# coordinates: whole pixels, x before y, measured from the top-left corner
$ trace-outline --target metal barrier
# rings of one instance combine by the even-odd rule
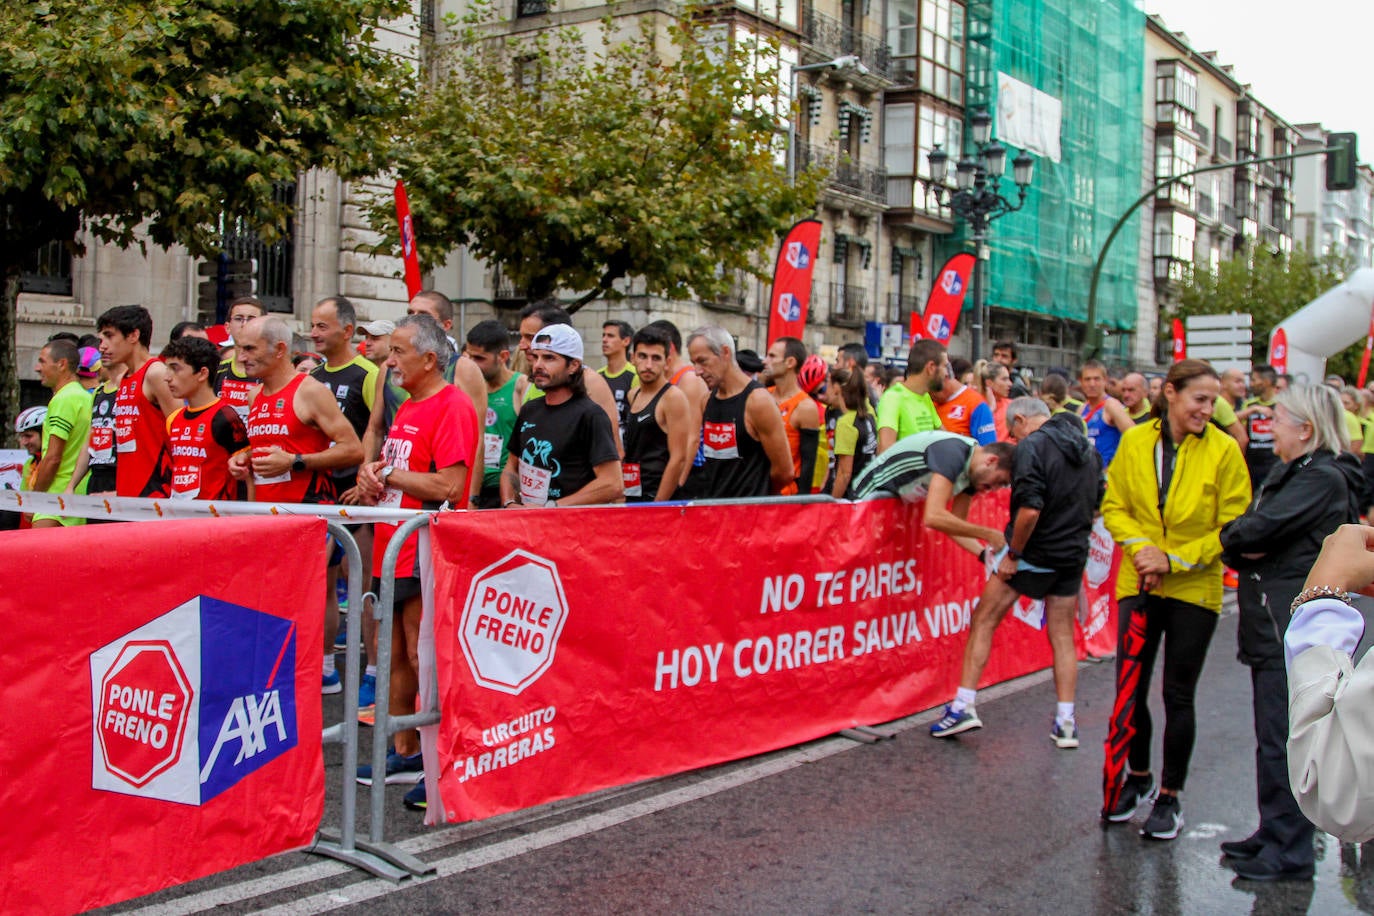
[[[395,567],[401,546],[410,535],[429,524],[430,515],[421,515],[404,522],[385,551],[380,577],[381,587],[372,612],[378,623],[377,694],[372,757],[374,779],[371,788],[369,839],[360,842],[356,835],[357,805],[356,763],[359,745],[358,695],[361,676],[363,593],[361,554],[353,537],[339,522],[329,521],[328,528],[344,545],[348,567],[348,599],[344,683],[344,721],[323,729],[323,742],[342,744],[344,757],[340,779],[342,809],[340,831],[337,836],[321,828],[316,841],[308,851],[339,860],[384,878],[398,882],[409,876],[434,873],[434,867],[383,840],[385,773],[388,740],[395,731],[411,726],[409,720],[426,719],[414,724],[434,724],[439,720],[437,707],[431,714],[391,718],[389,712],[390,657],[394,611]]]

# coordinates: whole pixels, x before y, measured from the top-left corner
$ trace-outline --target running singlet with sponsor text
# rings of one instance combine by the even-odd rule
[[[242,419],[246,420],[252,391],[260,382],[240,373],[235,367],[232,356],[222,360],[217,370],[212,387],[220,398],[236,410]]]
[[[702,435],[705,463],[703,467],[692,471],[692,477],[698,479],[693,493],[700,498],[737,498],[765,496],[770,492],[770,461],[761,443],[748,433],[745,421],[746,403],[752,392],[762,386],[752,379],[737,396],[722,399],[712,395],[707,401],[703,416],[703,430]]]
[[[229,475],[228,464],[230,457],[248,447],[248,439],[244,423],[235,409],[220,397],[200,409],[180,408],[168,420],[168,434],[172,459],[171,498],[178,499],[232,500],[238,497],[238,481]]]
[[[120,385],[115,404],[115,436],[117,456],[116,475],[116,489],[119,496],[134,497],[162,497],[167,495],[167,483],[170,477],[170,457],[167,447],[166,419],[159,407],[144,395],[143,388],[148,370],[158,360],[150,359],[136,371],[127,374]]]
[[[92,493],[114,492],[116,486],[115,421],[115,410],[118,387],[111,389],[101,384],[93,394],[92,415],[88,446],[88,460],[89,474],[87,492]]]
[[[475,408],[467,394],[451,384],[446,384],[434,394],[422,400],[409,399],[400,405],[382,448],[381,457],[391,468],[429,474],[456,465],[466,465],[471,461],[478,432]],[[387,486],[378,502],[379,507],[414,509],[439,509],[438,502],[425,502],[392,486]],[[373,569],[380,571],[385,550],[400,524],[376,523],[373,550]],[[396,570],[399,577],[418,577],[416,539],[411,538],[403,545],[397,560]],[[467,508],[470,489],[467,485],[460,488],[458,499],[449,508]]]
[[[326,434],[300,420],[294,409],[294,397],[305,375],[297,374],[281,390],[269,395],[265,390],[259,393],[249,412],[247,431],[251,447],[255,450],[276,446],[293,455],[319,453],[331,447],[332,442]],[[292,503],[332,503],[336,498],[336,490],[329,473],[308,469],[300,472],[289,470],[281,475],[269,478],[255,477],[255,500],[261,502]]]

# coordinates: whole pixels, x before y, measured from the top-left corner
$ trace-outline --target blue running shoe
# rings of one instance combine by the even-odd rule
[[[423,762],[421,753],[410,756],[404,756],[395,752],[390,752],[386,759],[384,783],[388,785],[397,784],[413,784],[421,781],[423,777]],[[371,765],[360,765],[357,769],[357,783],[370,787],[373,783],[373,771]]]
[[[423,811],[427,809],[427,792],[426,785],[423,779],[403,796],[403,803],[404,807],[410,810]]]
[[[939,738],[952,736],[970,730],[981,728],[982,724],[976,713],[974,707],[970,706],[959,712],[953,712],[951,706],[947,705],[943,717],[929,728],[931,736]]]
[[[348,636],[346,626],[341,621],[334,643],[334,649],[341,651],[346,650],[347,646],[347,640]]]
[[[337,694],[342,692],[342,684],[340,676],[337,670],[323,675],[322,684],[322,695],[328,695]]]
[[[376,701],[376,676],[365,673],[362,677],[359,690],[358,704],[360,709],[363,708],[374,706]]]

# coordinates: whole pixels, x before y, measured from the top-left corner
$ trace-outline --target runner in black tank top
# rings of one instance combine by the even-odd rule
[[[660,427],[655,417],[655,411],[668,386],[663,386],[642,411],[627,410],[624,432],[625,456],[623,462],[626,502],[647,502],[654,501],[670,456],[667,433]]]
[[[761,444],[748,433],[745,422],[746,403],[751,392],[763,386],[751,379],[742,392],[724,400],[713,395],[708,399],[703,418],[702,440],[705,459],[704,466],[693,470],[691,481],[699,498],[735,498],[767,496],[770,491],[770,461]]]

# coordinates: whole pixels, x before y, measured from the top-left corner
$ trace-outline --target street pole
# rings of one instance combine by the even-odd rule
[[[983,251],[986,229],[981,223],[975,227],[974,235],[975,257],[972,279],[972,293],[974,301],[971,352],[972,361],[976,364],[982,356],[984,325],[983,260]]]
[[[1096,321],[1097,292],[1101,274],[1109,248],[1130,217],[1147,201],[1155,197],[1158,191],[1180,180],[1200,174],[1262,163],[1288,160],[1310,156],[1344,151],[1345,147],[1331,147],[1320,149],[1211,165],[1175,175],[1159,182],[1139,198],[1118,218],[1099,252],[1091,276],[1084,342],[1082,353],[1085,359],[1097,358],[1101,347],[1099,328]]]

